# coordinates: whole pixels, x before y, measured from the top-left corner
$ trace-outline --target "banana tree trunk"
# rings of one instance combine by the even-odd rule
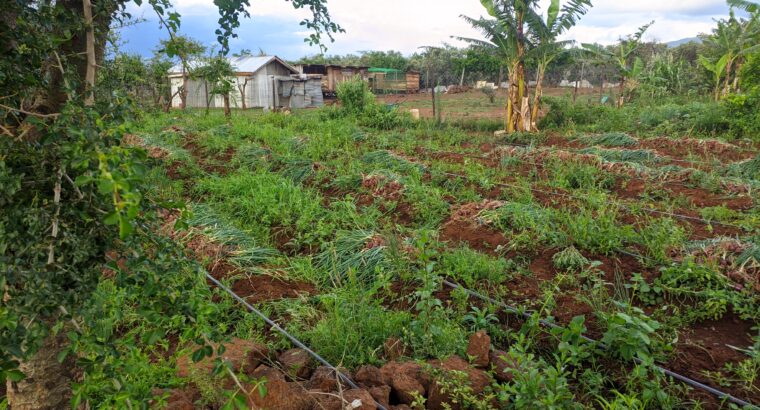
[[[532,131],[538,131],[537,123],[539,111],[541,103],[542,93],[542,85],[545,74],[545,70],[543,67],[539,67],[537,75],[536,84],[534,92],[534,97],[532,109],[530,117]],[[577,88],[577,82],[576,85]]]
[[[7,381],[7,396],[9,407],[15,410],[22,410],[59,409],[68,408],[71,395],[72,376],[69,370],[73,365],[69,359],[60,364],[57,357],[67,344],[67,339],[64,331],[57,334],[48,336],[37,353],[25,360],[20,361],[19,370],[27,376],[24,380],[17,382]]]
[[[732,61],[728,61],[726,65],[725,74],[725,79],[724,83],[723,92],[722,94],[724,97],[728,95],[730,91],[731,76],[733,64]]]
[[[618,105],[618,108],[622,108],[624,106],[625,102],[625,92],[626,78],[624,75],[621,79],[620,88],[620,93]]]

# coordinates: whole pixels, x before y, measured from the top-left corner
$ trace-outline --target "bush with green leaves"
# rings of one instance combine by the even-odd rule
[[[599,316],[606,325],[606,330],[601,340],[613,356],[627,360],[637,358],[648,363],[652,363],[656,356],[662,353],[664,346],[656,333],[661,325],[656,321],[648,317],[642,310],[619,301],[614,302],[618,310],[609,313],[605,312],[598,312]]]
[[[552,256],[552,261],[554,265],[558,270],[566,272],[579,272],[590,265],[591,262],[578,251],[574,246],[570,246]]]
[[[730,308],[744,318],[755,321],[760,315],[760,299],[751,290],[744,288],[738,288],[732,285],[728,277],[718,271],[716,267],[690,258],[678,263],[661,269],[660,276],[651,283],[647,283],[641,276],[635,278],[631,287],[636,291],[639,299],[651,305],[667,302],[689,306],[682,313],[683,318],[688,322],[710,319],[720,319]]]
[[[511,364],[505,370],[513,380],[509,383],[498,386],[508,396],[508,403],[506,408],[515,409],[582,409],[582,405],[578,403],[569,383],[567,370],[560,363],[552,364],[528,351],[527,341],[522,334],[512,345],[503,360]]]
[[[380,364],[383,343],[391,336],[399,337],[412,318],[410,312],[386,310],[380,303],[382,299],[377,297],[373,290],[367,291],[359,287],[348,286],[318,298],[323,315],[315,325],[302,333],[303,339],[314,349],[332,363],[339,363],[350,368],[365,364]]]
[[[441,253],[439,257],[437,268],[441,273],[455,280],[460,281],[467,287],[471,287],[480,281],[497,282],[501,282],[510,277],[516,268],[513,262],[500,257],[498,258],[478,252],[466,247],[463,247]]]
[[[341,82],[336,87],[336,91],[337,97],[341,104],[341,108],[350,115],[359,115],[363,114],[368,110],[373,108],[376,103],[374,94],[370,90],[368,84],[360,77],[357,76]]]

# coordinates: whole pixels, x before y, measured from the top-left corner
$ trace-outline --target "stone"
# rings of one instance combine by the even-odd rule
[[[343,393],[343,399],[346,404],[345,407],[348,410],[352,409],[357,410],[374,410],[378,408],[375,401],[371,394],[366,389],[351,389]]]
[[[391,387],[387,385],[380,386],[370,387],[368,391],[373,398],[379,403],[383,405],[384,407],[389,408],[390,399]]]
[[[269,366],[261,364],[249,375],[256,379],[260,379],[264,378],[268,381],[274,380],[278,380],[285,381],[286,379],[285,375],[278,369],[273,368]]]
[[[501,383],[511,382],[513,378],[512,374],[506,371],[513,367],[509,361],[507,352],[500,350],[496,350],[491,352],[490,353],[489,358],[491,367],[493,371],[495,379]]]
[[[396,398],[399,403],[406,404],[412,404],[416,396],[424,396],[426,392],[426,386],[430,384],[425,375],[423,374],[421,365],[413,362],[406,362],[402,363],[396,362],[389,362],[380,369],[384,378],[392,388],[391,392],[392,396]]]
[[[272,380],[267,382],[266,387],[267,393],[262,397],[255,391],[249,398],[249,406],[252,408],[260,408],[284,410],[310,410],[313,408],[315,401],[314,397],[310,394],[298,383],[281,380]]]
[[[443,361],[430,361],[433,366],[446,372],[455,371],[465,373],[467,381],[472,390],[472,393],[476,395],[482,394],[490,384],[491,379],[485,371],[475,368],[463,359],[457,356],[452,356]],[[461,409],[460,403],[454,403],[448,392],[443,392],[437,381],[433,380],[430,387],[426,405],[427,409],[434,410],[457,410]]]
[[[326,366],[318,366],[312,374],[310,379],[306,386],[311,390],[317,390],[323,392],[332,392],[338,390],[338,376],[334,370]]]
[[[354,381],[366,387],[372,387],[385,385],[390,383],[384,378],[380,369],[374,366],[366,365],[361,367],[355,372]]]
[[[233,372],[239,372],[250,374],[262,361],[266,360],[269,354],[269,349],[265,346],[258,343],[246,340],[234,338],[229,342],[221,343],[226,348],[220,358],[231,363]],[[210,357],[206,357],[198,363],[193,362],[190,354],[180,357],[177,361],[177,377],[188,377],[194,372],[201,372],[209,375],[213,370],[219,346],[220,345],[216,344],[212,346],[214,350],[214,355]]]
[[[293,348],[284,352],[278,357],[278,361],[282,364],[284,372],[291,377],[301,379],[307,379],[311,372],[312,367],[314,363],[313,359],[307,351],[299,348]]]
[[[491,342],[490,338],[485,331],[481,330],[471,335],[469,341],[466,353],[468,357],[476,367],[485,368],[489,365],[489,357]]]

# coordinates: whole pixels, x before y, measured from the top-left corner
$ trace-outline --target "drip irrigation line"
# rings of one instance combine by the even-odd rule
[[[679,159],[661,155],[658,154],[660,157],[670,161],[691,164],[696,164],[710,166],[714,166],[716,162],[721,162],[716,159],[715,162],[700,161]],[[563,151],[568,152],[574,153],[583,154],[582,150],[578,149],[567,149],[555,148],[554,146],[550,146],[550,148],[544,148],[544,150],[551,152]],[[529,148],[534,148],[538,146],[531,144],[523,144],[504,142],[498,142],[498,144],[516,147]],[[756,152],[749,151],[747,152],[754,153]],[[603,149],[609,149],[607,148],[600,148]],[[595,148],[593,147],[587,147],[590,148]]]
[[[723,400],[728,400],[735,404],[746,407],[758,408],[751,403],[683,375],[677,373],[655,364],[653,364],[653,368],[668,376],[681,382],[712,394]],[[527,319],[531,319],[532,315],[502,302],[447,280],[443,280],[443,284],[453,289],[459,289],[471,296],[498,306],[508,312],[522,316]],[[581,334],[580,337],[584,340],[597,346],[604,350],[609,350],[608,346],[601,342]],[[543,319],[537,321],[543,326],[552,329],[566,329],[564,327]],[[633,361],[639,364],[644,364],[644,361],[634,356]]]
[[[668,216],[679,219],[686,220],[690,220],[707,225],[717,225],[739,229],[745,229],[738,225],[716,221],[711,221],[701,218],[648,208],[641,208],[640,211],[656,214]],[[573,195],[559,192],[543,190],[532,187],[527,187],[531,191],[550,195],[578,200],[583,200],[583,198]],[[469,176],[443,171],[430,171],[439,173],[443,175],[469,180]],[[526,187],[502,182],[494,182],[494,185],[520,189],[524,189]],[[635,212],[636,210],[626,205],[609,202],[608,203],[630,212]]]
[[[495,159],[487,156],[482,156],[446,151],[434,151],[430,150],[429,153],[434,154],[448,154],[459,155],[466,158],[482,160],[486,160],[495,161]],[[638,175],[620,174],[612,174],[619,175],[628,177],[633,179],[637,179],[644,182],[657,182],[652,180],[656,178],[649,178]],[[680,187],[691,188],[684,183],[677,181],[661,180],[661,182]],[[521,162],[538,167],[542,167],[545,165],[534,162],[528,161],[520,157]],[[616,163],[611,161],[606,161],[609,163]]]
[[[347,384],[354,389],[361,388],[350,378],[315,352],[308,347],[294,336],[282,328],[275,322],[250,304],[207,272],[205,272],[205,276],[217,286],[223,290],[244,306],[251,312],[260,318],[272,328],[290,340],[296,346],[302,349],[322,364],[330,369]],[[389,410],[385,407],[373,398],[378,409],[383,410]]]

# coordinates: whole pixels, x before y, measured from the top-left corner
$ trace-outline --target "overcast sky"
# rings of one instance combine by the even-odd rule
[[[329,0],[327,4],[334,20],[347,31],[336,36],[336,42],[328,44],[328,54],[355,53],[362,50],[397,50],[410,55],[420,46],[440,44],[444,42],[458,44],[451,36],[478,37],[476,33],[459,16],[464,14],[475,18],[485,13],[479,0]],[[593,0],[594,7],[566,37],[581,42],[596,42],[607,44],[614,42],[622,35],[633,33],[640,26],[654,19],[655,24],[648,33],[647,38],[666,42],[694,36],[711,30],[715,19],[727,16],[728,10],[724,0]],[[231,42],[232,51],[246,48],[256,51],[260,49],[292,60],[304,55],[318,53],[318,49],[302,43],[306,34],[298,22],[309,14],[293,10],[291,3],[281,0],[251,0],[251,19],[245,19],[238,30],[239,37]],[[216,42],[214,33],[218,15],[212,0],[173,0],[174,4],[183,17],[181,32],[212,46]],[[149,55],[159,39],[167,37],[165,32],[160,31],[151,10],[145,7],[129,9],[135,17],[143,17],[149,21],[122,30],[123,50]]]

